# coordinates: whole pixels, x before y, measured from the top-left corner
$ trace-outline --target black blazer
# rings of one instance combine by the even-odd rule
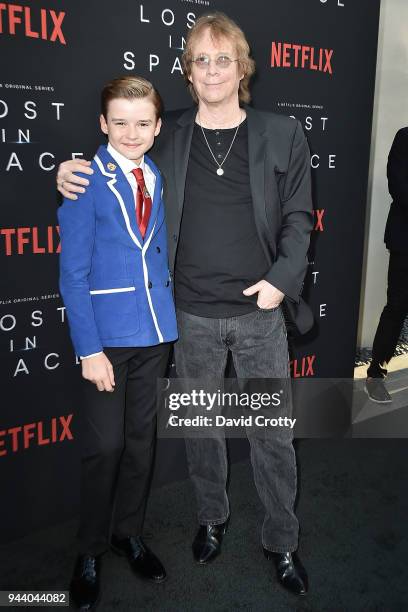
[[[408,253],[408,126],[399,130],[395,137],[388,157],[387,172],[389,192],[393,199],[387,221],[385,232],[384,240],[388,249]]]
[[[313,318],[309,308],[300,297],[307,265],[307,252],[313,223],[309,148],[300,123],[288,117],[244,107],[247,115],[250,180],[255,222],[260,241],[271,268],[263,278],[285,293],[286,308],[300,333],[305,333],[313,324]],[[164,176],[164,196],[169,242],[170,270],[174,267],[184,201],[185,183],[192,136],[197,108],[193,107],[185,111],[176,111],[165,114],[161,132],[149,154],[158,165]]]

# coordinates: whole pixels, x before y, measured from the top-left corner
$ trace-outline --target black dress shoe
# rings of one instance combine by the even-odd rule
[[[220,552],[222,539],[226,531],[226,522],[218,525],[201,525],[199,528],[192,545],[193,553],[195,560],[202,565],[213,561]]]
[[[111,548],[119,555],[127,557],[132,568],[139,576],[157,583],[166,580],[166,572],[161,562],[144,543],[141,537],[129,537],[121,539],[112,534],[111,544]]]
[[[76,562],[72,579],[70,585],[70,597],[74,604],[83,612],[93,610],[99,600],[100,592],[100,576],[101,560],[100,556],[84,555],[79,555]]]
[[[308,588],[308,583],[306,571],[295,553],[286,552],[282,553],[271,552],[271,551],[264,549],[264,553],[267,559],[274,561],[277,572],[277,576],[280,583],[289,591],[297,595],[306,595]]]

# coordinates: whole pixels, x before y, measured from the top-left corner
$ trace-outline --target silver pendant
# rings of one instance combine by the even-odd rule
[[[222,168],[218,168],[216,172],[218,176],[222,176],[224,174],[224,170]]]

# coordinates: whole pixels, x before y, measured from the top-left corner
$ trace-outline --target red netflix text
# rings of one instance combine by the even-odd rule
[[[49,226],[40,228],[37,226],[33,227],[5,228],[0,229],[0,254],[5,254],[5,256],[31,254],[47,254],[60,253],[61,247],[59,236],[59,226]]]
[[[297,68],[318,71],[325,73],[333,74],[332,63],[333,49],[326,49],[298,44],[277,42],[273,41],[271,51],[271,67],[288,68]]]
[[[324,231],[323,218],[325,211],[325,209],[315,209],[313,210],[314,220],[314,228],[313,226],[314,231],[319,231],[323,232]]]
[[[51,9],[32,7],[0,2],[0,34],[16,35],[20,33],[27,37],[45,40],[52,42],[59,42],[66,46],[66,40],[62,30],[62,23],[65,17],[66,13],[62,11],[58,13]]]
[[[70,425],[74,414],[70,414],[66,416],[53,417],[50,421],[41,421],[13,427],[0,431],[0,457],[8,454],[22,451],[32,447],[59,443],[65,440],[73,440],[73,435],[70,429]]]
[[[315,375],[314,370],[314,364],[316,356],[315,354],[311,355],[307,355],[299,359],[293,359],[290,363],[291,378],[310,377]]]

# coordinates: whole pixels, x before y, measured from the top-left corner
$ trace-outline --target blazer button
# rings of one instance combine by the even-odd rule
[[[156,249],[157,253],[160,253],[161,251],[160,247],[157,246]]]
[[[153,287],[151,286],[153,286],[151,281],[148,282],[148,287],[149,289]]]
[[[178,238],[178,237],[175,233],[173,236],[173,239],[176,243]]]

